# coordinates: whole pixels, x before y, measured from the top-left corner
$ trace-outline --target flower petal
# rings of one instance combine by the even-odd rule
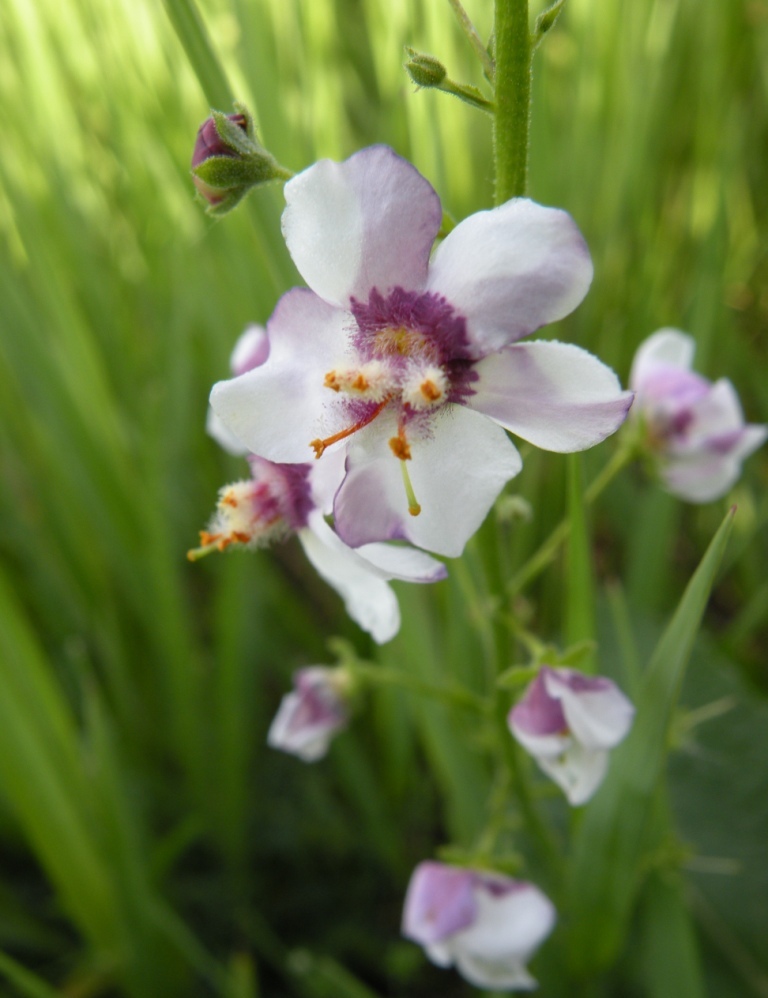
[[[466,401],[468,405],[490,417],[515,434],[543,449],[559,452],[573,452],[593,446],[615,431],[624,419],[632,401],[633,393],[622,390],[616,374],[590,353],[574,345],[547,341],[514,345],[480,361],[475,367],[480,379],[474,386],[477,392]]]
[[[320,511],[313,511],[309,518],[309,527],[298,532],[299,540],[309,560],[320,576],[339,593],[343,600],[348,614],[362,629],[371,634],[377,643],[382,644],[392,639],[398,632],[400,625],[400,611],[396,596],[391,588],[378,572],[372,571],[364,560],[342,542],[325,522]]]
[[[442,210],[438,196],[425,178],[410,164],[384,145],[365,148],[342,163],[322,159],[285,184],[286,208],[282,218],[283,233],[293,260],[308,285],[326,301],[347,308],[351,297],[367,301],[370,290],[375,287],[384,294],[396,286],[419,291],[425,284],[430,251],[442,221]]]
[[[502,430],[479,414],[461,406],[448,404],[430,419],[429,435],[409,437],[412,456],[406,465],[421,512],[416,516],[410,515],[399,461],[393,456],[387,441],[398,433],[394,419],[391,424],[379,417],[372,426],[357,434],[349,450],[346,477],[336,497],[334,508],[337,533],[353,548],[376,540],[401,539],[448,557],[459,557],[469,537],[478,529],[505,483],[520,471],[522,464],[519,454]]]
[[[678,330],[670,328],[663,328],[654,333],[640,344],[633,360],[629,381],[631,388],[637,390],[642,388],[647,379],[652,378],[654,372],[658,367],[675,368],[682,370],[690,370],[695,352],[695,342],[692,337]]]
[[[280,463],[299,463],[312,459],[310,441],[327,433],[327,421],[333,417],[326,409],[331,394],[323,384],[323,375],[344,355],[347,345],[345,313],[327,304],[307,289],[292,289],[281,298],[268,325],[270,354],[262,365],[240,376],[214,385],[210,399],[213,410],[232,434],[251,452]]]
[[[527,199],[514,199],[495,209],[474,214],[463,221],[451,232],[435,252],[426,288],[440,293],[467,319],[469,335],[479,357],[496,351],[543,326],[567,315],[582,301],[592,280],[593,268],[588,248],[574,220],[564,211],[539,205]]]
[[[422,551],[409,546],[383,543],[365,544],[355,549],[356,553],[387,578],[418,583],[431,583],[447,578],[448,573],[445,565]]]
[[[426,860],[418,865],[411,876],[404,904],[402,931],[405,936],[425,946],[431,946],[444,940],[458,931],[471,925],[477,914],[477,904],[473,888],[476,877],[471,870]],[[433,959],[442,965],[446,964],[449,955],[441,950]]]
[[[587,749],[607,749],[615,747],[627,734],[631,726],[635,711],[634,706],[613,681],[603,676],[588,676],[573,670],[544,668],[540,671],[549,696],[559,699],[569,728],[576,740]]]
[[[561,787],[569,803],[573,806],[580,806],[592,797],[604,779],[608,766],[608,750],[590,750],[574,741],[564,753],[556,758],[540,756],[536,757],[537,764],[551,779]]]

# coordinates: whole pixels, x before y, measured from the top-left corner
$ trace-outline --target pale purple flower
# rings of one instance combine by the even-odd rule
[[[555,342],[516,343],[520,338],[572,311],[584,297],[592,278],[592,260],[578,228],[567,213],[520,198],[465,219],[430,254],[443,217],[438,195],[415,168],[382,145],[362,150],[343,163],[321,160],[286,184],[283,230],[290,253],[310,289],[292,289],[280,301],[268,325],[271,348],[267,362],[248,373],[214,386],[210,401],[223,422],[252,451],[277,462],[304,462],[313,450],[321,461],[338,449],[345,453],[346,473],[333,505],[336,531],[353,548],[374,540],[400,539],[449,556],[458,556],[506,482],[521,469],[521,460],[505,429],[545,449],[564,452],[589,448],[617,429],[633,397],[622,390],[614,373],[582,348]]]
[[[543,666],[520,700],[509,713],[508,722],[512,735],[534,758],[542,770],[561,787],[571,805],[582,805],[595,793],[607,771],[609,751],[622,741],[630,729],[634,714],[634,707],[613,681],[604,677],[588,676],[572,669]]]
[[[269,746],[295,755],[306,762],[315,762],[324,756],[334,735],[347,726],[349,718],[347,699],[348,678],[342,670],[313,665],[297,671],[293,677],[294,691],[284,696],[268,732],[267,741]]]
[[[556,918],[554,906],[542,892],[532,884],[495,873],[489,873],[428,861],[419,864],[412,875],[405,900],[402,930],[405,936],[422,945],[431,962],[443,967],[454,965],[469,982],[478,987],[499,990],[530,990],[536,987],[536,980],[527,972],[526,964],[534,952],[551,931]]]
[[[716,499],[727,493],[741,475],[741,462],[760,446],[768,435],[768,426],[746,424],[738,397],[730,381],[722,378],[713,383],[691,370],[695,346],[693,338],[679,330],[666,328],[657,331],[640,345],[633,362],[629,383],[636,393],[632,416],[642,424],[646,449],[666,490],[687,501],[701,503]]]
[[[245,549],[264,547],[295,534],[316,571],[339,593],[351,618],[380,644],[389,641],[400,628],[400,613],[397,597],[387,581],[393,579],[422,583],[438,581],[447,576],[445,566],[425,553],[408,546],[372,543],[353,550],[342,542],[324,518],[344,471],[338,454],[322,466],[311,464],[283,465],[250,455],[251,478],[228,485],[220,490],[216,511],[206,530],[200,533],[201,547],[188,555],[193,559],[214,548],[222,551],[233,546]]]
[[[263,364],[269,355],[269,342],[266,328],[257,324],[250,324],[239,337],[230,356],[230,369],[233,375],[237,377]],[[248,449],[227,427],[209,406],[206,422],[206,429],[209,435],[225,450],[234,455],[247,455]]]

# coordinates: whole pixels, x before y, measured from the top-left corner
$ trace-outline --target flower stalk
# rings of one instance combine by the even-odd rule
[[[495,201],[499,205],[514,197],[525,196],[527,188],[527,173],[530,117],[532,41],[529,29],[528,0],[495,0],[495,69],[496,109],[494,127],[494,149],[496,178]]]

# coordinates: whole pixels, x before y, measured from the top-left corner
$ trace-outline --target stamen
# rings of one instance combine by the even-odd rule
[[[415,517],[419,515],[421,511],[421,507],[416,498],[410,478],[406,462],[405,460],[401,460],[401,470],[408,503],[408,508],[409,514]]]
[[[376,418],[391,399],[391,394],[381,402],[366,416],[356,424],[329,437],[324,439],[317,439],[310,442],[310,445],[315,453],[315,459],[320,458],[327,447],[353,434],[368,425]]]
[[[336,392],[340,392],[341,388],[341,384],[339,382],[337,373],[334,369],[325,374],[324,382],[324,386],[331,389]]]
[[[404,426],[401,424],[398,429],[398,435],[389,440],[389,445],[395,457],[403,461],[411,459],[411,450],[406,438]]]

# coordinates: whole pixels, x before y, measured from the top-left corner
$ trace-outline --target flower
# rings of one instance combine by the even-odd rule
[[[326,754],[331,740],[335,734],[347,726],[349,718],[347,703],[348,678],[342,670],[318,666],[299,669],[293,676],[294,691],[284,696],[268,732],[267,741],[269,746],[295,755],[307,763],[317,761]]]
[[[200,533],[201,547],[187,553],[192,561],[214,550],[222,551],[232,547],[251,550],[271,544],[296,534],[309,560],[319,575],[339,593],[351,618],[380,644],[389,641],[400,629],[400,611],[396,595],[387,582],[392,579],[420,583],[437,582],[447,576],[445,565],[411,546],[371,543],[354,550],[341,541],[326,521],[325,513],[344,469],[337,458],[321,469],[312,465],[281,465],[250,455],[251,479],[234,483],[221,489],[216,510],[208,528]]]
[[[417,170],[384,145],[366,148],[342,163],[321,160],[287,183],[283,230],[291,256],[310,288],[291,290],[281,298],[268,324],[270,354],[264,365],[212,388],[211,405],[228,428],[253,452],[278,462],[304,462],[311,451],[320,458],[342,449],[347,470],[333,503],[336,531],[353,548],[375,540],[401,539],[448,556],[458,556],[506,482],[521,469],[521,459],[504,428],[545,449],[567,452],[592,446],[617,429],[632,401],[610,369],[580,347],[554,342],[515,343],[518,339],[568,314],[583,298],[593,277],[589,252],[573,220],[564,212],[520,198],[463,220],[442,242],[430,263],[430,253],[441,224],[442,210],[437,194]]]
[[[217,510],[207,530],[200,533],[202,547],[189,553],[192,560],[213,549],[223,550],[232,545],[248,549],[262,547],[296,533],[306,555],[319,575],[339,593],[350,616],[380,644],[392,639],[400,627],[400,613],[397,599],[387,580],[395,579],[423,583],[438,581],[447,576],[445,565],[408,546],[373,543],[354,550],[342,542],[324,519],[331,512],[332,500],[344,473],[342,452],[337,453],[321,464],[279,464],[248,454],[252,475],[251,481],[235,483],[220,490]],[[269,354],[269,342],[265,328],[251,324],[238,339],[229,361],[235,376],[261,365]],[[206,430],[225,450],[238,456],[248,451],[209,408]]]
[[[575,670],[543,666],[520,700],[509,713],[508,722],[512,735],[534,757],[540,768],[561,787],[571,805],[582,805],[595,793],[607,771],[609,750],[615,747],[628,734],[634,715],[634,708],[629,700],[609,678],[585,675]]]
[[[666,490],[682,499],[696,503],[708,502],[724,495],[740,477],[742,462],[766,440],[768,427],[761,425],[746,425],[738,397],[730,381],[722,378],[713,383],[691,370],[695,346],[694,338],[675,329],[665,328],[657,331],[642,343],[635,354],[629,382],[637,394],[633,412],[643,431],[645,449]]]
[[[555,908],[535,885],[495,873],[484,872],[427,861],[418,865],[411,878],[405,901],[402,930],[404,935],[423,946],[430,960],[443,968],[455,964],[460,973],[472,984],[482,988],[512,990],[531,990],[537,983],[524,966],[535,950],[551,931],[555,921]]]

